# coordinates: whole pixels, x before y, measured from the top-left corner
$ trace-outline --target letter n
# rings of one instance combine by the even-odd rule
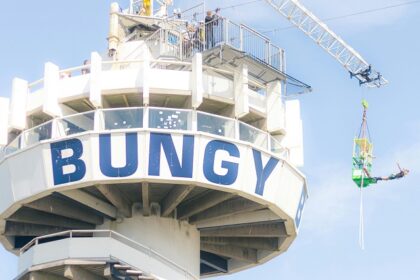
[[[172,137],[170,134],[160,133],[151,133],[150,136],[149,163],[149,175],[156,176],[160,176],[161,154],[161,150],[163,149],[172,176],[177,177],[192,178],[193,169],[194,149],[194,136],[190,135],[183,135],[182,156],[182,164],[180,161],[174,145]]]

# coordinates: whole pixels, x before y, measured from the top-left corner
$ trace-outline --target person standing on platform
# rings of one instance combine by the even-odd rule
[[[218,21],[219,19],[218,12],[221,10],[218,8],[214,11],[217,13],[213,14],[209,9],[205,18],[205,28],[206,44],[206,48],[209,49],[215,46],[215,38],[217,38],[220,36],[216,36],[219,34],[214,34],[215,29],[214,27],[218,25]],[[216,30],[217,32],[217,27]]]

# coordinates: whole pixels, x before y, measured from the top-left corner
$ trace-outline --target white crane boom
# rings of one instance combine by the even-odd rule
[[[312,13],[297,0],[264,0],[268,3],[278,12],[289,20],[292,24],[300,29],[308,36],[337,60],[344,68],[350,72],[350,76],[358,79],[360,85],[365,85],[369,87],[379,87],[388,83],[388,81],[378,72],[373,69],[362,57],[362,56],[337,35],[324,23]]]

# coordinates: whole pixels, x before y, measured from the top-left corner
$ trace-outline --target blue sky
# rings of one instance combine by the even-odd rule
[[[303,170],[307,177],[310,192],[299,235],[288,251],[262,266],[220,279],[360,279],[418,279],[420,272],[420,226],[418,222],[420,210],[419,170],[420,166],[420,93],[417,85],[420,60],[419,49],[420,3],[407,6],[328,22],[329,26],[356,49],[390,81],[389,85],[381,89],[363,90],[348,75],[342,67],[298,30],[289,29],[269,34],[275,43],[286,49],[288,73],[313,86],[314,92],[300,97],[304,127],[305,163]],[[105,51],[110,1],[28,1],[2,2],[3,14],[0,18],[1,43],[0,96],[10,96],[11,79],[17,76],[33,82],[42,76],[44,63],[50,61],[64,68],[79,65],[94,51]],[[352,141],[360,125],[362,96],[370,102],[369,124],[375,147],[374,174],[383,175],[396,171],[396,161],[412,171],[406,179],[378,184],[364,191],[366,250],[361,251],[358,246],[359,193],[351,180],[351,163]],[[223,15],[263,31],[289,26],[288,22],[273,11],[263,2],[220,11]],[[322,19],[405,2],[401,0],[355,0],[351,1],[305,0],[303,3]],[[12,279],[16,274],[17,259],[0,247],[0,274],[3,279]],[[213,8],[234,5],[245,0],[207,1],[207,6]],[[174,1],[183,7],[198,1]]]

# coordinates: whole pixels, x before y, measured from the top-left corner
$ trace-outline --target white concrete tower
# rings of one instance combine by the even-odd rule
[[[115,3],[111,5],[108,51],[103,56],[94,51],[84,65],[63,70],[48,61],[45,65],[44,77],[34,83],[15,78],[10,98],[0,98],[0,179],[2,190],[0,197],[0,241],[7,250],[19,256],[19,268],[16,279],[146,279],[189,280],[236,272],[265,262],[286,251],[297,236],[302,212],[307,196],[305,176],[296,168],[303,165],[302,127],[298,100],[284,100],[287,81],[292,78],[285,74],[284,51],[254,30],[221,17],[215,17],[213,22],[188,23],[185,19],[166,15],[172,1],[160,1],[163,6],[154,16],[150,1],[131,1],[131,6],[124,11]],[[294,85],[308,87],[294,79]]]

